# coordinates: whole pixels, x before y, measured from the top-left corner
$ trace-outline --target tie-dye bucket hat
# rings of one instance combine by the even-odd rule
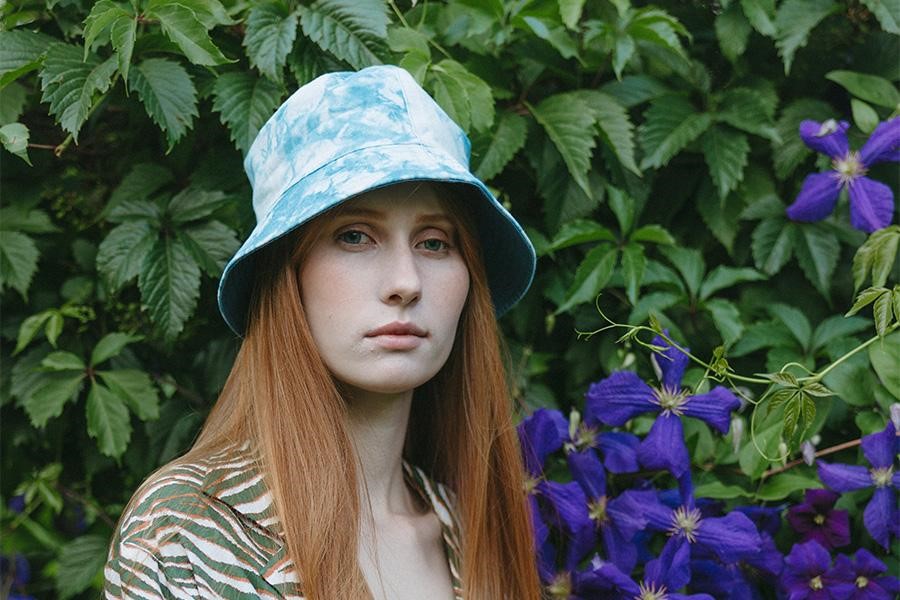
[[[228,326],[239,335],[244,334],[258,251],[325,211],[364,192],[400,182],[423,180],[468,184],[474,193],[467,194],[482,248],[491,295],[497,315],[503,314],[523,296],[532,282],[535,268],[535,250],[521,227],[486,187],[469,169],[470,142],[464,133],[404,69],[387,65],[370,67],[357,72],[337,72],[323,75],[300,88],[286,100],[260,130],[243,163],[253,188],[253,207],[258,221],[251,234],[225,267],[218,289],[218,306]]]

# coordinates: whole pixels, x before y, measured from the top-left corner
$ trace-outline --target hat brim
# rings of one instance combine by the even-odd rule
[[[482,251],[489,285],[496,314],[501,316],[524,295],[533,280],[536,260],[534,248],[522,228],[481,181],[450,156],[438,154],[422,144],[393,144],[364,148],[344,155],[309,174],[288,188],[275,203],[269,213],[259,221],[247,239],[225,267],[218,287],[218,302],[221,314],[230,328],[240,336],[244,335],[257,258],[262,249],[328,210],[365,192],[400,182],[422,180],[467,184],[479,193],[469,195],[473,201],[471,209]]]

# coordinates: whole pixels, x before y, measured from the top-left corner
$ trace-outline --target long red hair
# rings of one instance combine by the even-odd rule
[[[347,426],[347,407],[316,348],[300,301],[298,265],[317,234],[315,221],[303,227],[299,234],[274,242],[259,260],[246,335],[225,385],[194,446],[182,460],[200,459],[244,439],[256,448],[282,526],[287,549],[302,582],[303,593],[311,600],[372,598],[357,560],[357,536],[361,515],[355,455]],[[403,457],[455,491],[462,534],[461,579],[467,600],[539,599],[540,593],[530,521],[523,484],[523,468],[513,421],[498,328],[477,239],[460,197],[464,192],[439,186],[438,193],[457,222],[458,244],[470,274],[470,291],[460,319],[457,339],[447,363],[433,379],[415,391]]]

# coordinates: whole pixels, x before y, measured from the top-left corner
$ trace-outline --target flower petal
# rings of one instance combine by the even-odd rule
[[[684,440],[683,428],[679,417],[671,414],[663,414],[658,417],[638,449],[638,459],[647,469],[666,469],[676,478],[681,476],[689,467],[689,461],[688,452]]]
[[[778,550],[772,537],[765,533],[761,533],[760,536],[761,541],[760,552],[755,555],[746,558],[745,560],[749,565],[762,572],[774,576],[778,576],[783,569],[784,557]]]
[[[724,562],[729,563],[759,554],[761,543],[761,538],[755,527],[747,516],[739,512],[732,512],[723,517],[702,519],[695,531],[697,543],[712,551]]]
[[[894,211],[893,192],[887,185],[866,177],[859,177],[849,183],[850,210],[851,224],[856,229],[870,233],[890,225]]]
[[[811,120],[803,120],[799,127],[799,134],[804,143],[813,150],[827,155],[832,158],[845,156],[849,150],[849,144],[846,132],[849,127],[849,123],[845,121],[836,122],[833,118],[821,123]]]
[[[868,578],[873,578],[887,571],[886,565],[866,549],[860,548],[853,556],[854,571],[856,575],[862,575]]]
[[[566,547],[565,568],[570,571],[574,568],[595,545],[596,541],[595,526],[588,513],[586,497],[577,482],[560,483],[544,480],[536,485],[540,495],[548,501],[552,508],[549,514],[544,513],[545,519],[548,525],[562,531],[567,541]]]
[[[819,477],[824,484],[833,490],[842,493],[864,488],[870,487],[873,483],[868,469],[862,466],[841,464],[830,464],[820,460],[817,463]]]
[[[815,541],[809,541],[804,543],[794,544],[790,552],[785,558],[786,574],[790,574],[802,576],[806,580],[814,576],[823,574],[828,568],[831,562],[831,558],[827,550]]]
[[[864,525],[874,540],[887,550],[891,533],[896,533],[898,513],[895,492],[890,488],[885,487],[876,489],[871,499],[864,510],[863,519]]]
[[[619,371],[599,382],[591,385],[586,395],[586,401],[585,422],[591,425],[601,422],[607,425],[617,426],[622,425],[628,420],[641,413],[659,410],[659,406],[652,401],[654,397],[653,390],[633,372],[627,371]]]
[[[605,562],[586,571],[576,571],[573,575],[574,592],[582,596],[590,598],[630,598],[637,597],[640,593],[639,587],[621,570],[611,563]],[[608,592],[620,592],[614,595]],[[607,592],[606,594],[597,594],[600,592]]]
[[[749,506],[739,506],[734,509],[743,513],[749,517],[761,532],[765,532],[772,536],[777,534],[781,526],[781,514],[784,509],[784,505],[779,505],[768,507],[751,505]]]
[[[622,432],[604,432],[598,435],[598,446],[603,455],[603,463],[607,470],[613,473],[632,473],[639,470],[639,466],[636,452],[641,440],[633,434]]]
[[[522,421],[517,428],[526,468],[531,475],[537,477],[541,475],[546,457],[550,454],[560,449],[568,436],[568,422],[558,410],[539,409]]]
[[[717,387],[707,393],[688,397],[681,408],[685,415],[701,419],[719,431],[724,434],[728,432],[731,419],[731,413],[740,407],[740,402],[730,390],[721,386]]]
[[[602,464],[592,448],[587,448],[580,452],[571,452],[567,454],[567,464],[572,475],[581,487],[589,501],[595,501],[606,495],[606,481],[605,472]]]
[[[542,581],[549,583],[552,579],[555,573],[555,557],[556,551],[549,539],[549,531],[542,519],[535,495],[529,495],[528,498],[532,522],[532,526],[534,534],[535,548],[538,558],[538,568]]]
[[[805,179],[795,201],[786,210],[786,214],[791,220],[805,222],[813,222],[822,220],[832,213],[836,204],[841,188],[840,180],[832,170],[824,173],[809,174]]]
[[[690,580],[690,546],[681,536],[674,536],[669,538],[658,558],[650,561],[645,567],[645,581],[674,590],[679,589],[687,584]]]
[[[614,525],[610,526],[606,526],[601,529],[601,535],[606,555],[609,557],[609,561],[614,564],[624,573],[630,573],[637,563],[637,547],[629,540],[633,535],[625,536],[620,529]]]
[[[900,117],[895,117],[887,121],[881,123],[877,126],[861,149],[860,154],[861,160],[867,167],[878,162],[891,161],[900,161]]]
[[[687,348],[672,346],[661,337],[657,335],[651,342],[654,346],[658,346],[665,349],[661,352],[655,352],[650,356],[661,372],[660,380],[663,386],[669,390],[676,391],[681,388],[681,382],[685,371],[690,360],[686,353],[690,350]],[[668,329],[663,331],[668,337]]]
[[[873,467],[878,468],[884,468],[893,466],[894,458],[900,449],[898,442],[900,439],[897,435],[892,422],[888,421],[887,425],[883,431],[864,436],[861,441],[861,446],[865,456]]]
[[[655,491],[627,490],[618,496],[618,501],[622,503],[621,507],[629,506],[631,511],[644,519],[648,528],[657,531],[668,531],[672,525],[673,510],[660,502]]]

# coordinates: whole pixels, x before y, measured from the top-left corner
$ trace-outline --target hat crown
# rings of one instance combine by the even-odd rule
[[[311,173],[341,157],[364,149],[380,146],[414,144],[440,155],[448,156],[468,170],[470,145],[465,133],[415,81],[404,69],[387,65],[381,65],[349,73],[343,72],[324,75],[298,89],[275,113],[260,130],[245,159],[244,165],[253,189],[253,206],[258,222],[262,221],[285,191]],[[346,173],[347,178],[353,177],[355,173]]]

